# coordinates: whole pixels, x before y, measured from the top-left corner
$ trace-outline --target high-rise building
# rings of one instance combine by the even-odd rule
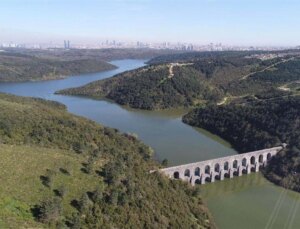
[[[70,49],[70,41],[68,40],[64,40],[64,48],[66,49]]]

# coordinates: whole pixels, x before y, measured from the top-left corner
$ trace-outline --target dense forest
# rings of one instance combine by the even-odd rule
[[[117,130],[104,127],[86,119],[69,114],[63,104],[37,99],[0,94],[0,168],[1,185],[0,190],[0,228],[41,228],[45,227],[56,228],[215,228],[213,223],[199,196],[199,190],[177,181],[172,181],[156,173],[150,174],[149,170],[160,167],[152,158],[153,151],[132,135],[119,133]]]
[[[0,55],[0,82],[10,82],[29,81],[50,80],[63,78],[72,75],[97,72],[108,70],[116,68],[115,66],[104,61],[93,59],[82,59],[66,60],[54,58],[48,59],[17,53],[1,52]]]
[[[294,82],[300,80],[300,58],[294,58],[289,61],[283,62],[277,65],[262,72],[258,72],[250,76],[244,80],[234,81],[230,82],[227,88],[226,87],[226,92],[234,96],[238,96],[248,94],[260,93],[285,84],[290,82]],[[279,61],[281,60],[276,60]]]
[[[148,64],[160,64],[164,63],[183,62],[194,62],[209,58],[209,59],[224,58],[229,58],[242,59],[246,56],[273,55],[293,55],[297,54],[298,55],[300,54],[299,50],[295,50],[291,49],[292,50],[272,51],[209,51],[195,52],[197,51],[191,52],[186,52],[180,53],[166,54],[155,57],[148,61]]]
[[[270,52],[256,51],[217,51],[213,52],[209,51],[199,52],[193,51],[195,52],[189,52],[172,54],[168,54],[162,55],[155,57],[148,61],[148,64],[160,64],[164,63],[183,62],[189,62],[187,61],[194,62],[199,61],[205,59],[209,59],[228,58],[226,57],[235,58],[243,58],[244,56],[258,54],[264,53],[268,53]]]
[[[153,110],[154,109],[163,109],[177,107],[196,105],[205,101],[216,101],[222,98],[222,92],[215,88],[210,87],[209,84],[202,80],[203,76],[193,68],[183,66],[179,67],[175,66],[173,69],[173,76],[169,76],[169,67],[165,65],[160,65],[158,66],[152,66],[124,73],[108,79],[94,82],[85,86],[78,88],[64,90],[59,92],[63,94],[73,94],[96,97],[100,98],[105,97],[113,100],[122,105],[129,105],[129,107]]]
[[[68,89],[58,92],[62,94],[88,96],[96,98],[105,98],[110,99],[122,105],[126,105],[135,108],[151,110],[184,107],[195,107],[200,105],[214,103],[214,104],[221,103],[224,99],[233,98],[235,99],[276,89],[290,83],[297,82],[300,78],[300,60],[296,55],[289,52],[281,55],[278,53],[271,58],[257,58],[252,55],[267,55],[263,54],[250,52],[205,52],[201,53],[197,52],[191,53],[179,54],[157,57],[150,61],[151,65],[135,70],[120,74],[112,78],[94,82],[79,88]],[[179,62],[168,63],[171,59]],[[163,62],[163,64],[156,64],[157,60]]]
[[[293,190],[300,191],[300,100],[300,96],[288,95],[282,97],[278,96],[277,92],[268,92],[265,99],[255,100],[237,103],[233,103],[221,106],[212,105],[195,109],[183,117],[184,122],[191,125],[203,128],[222,137],[227,140],[240,152],[246,152],[275,146],[285,142],[289,145],[288,150],[282,152],[273,159],[270,164],[264,172],[269,179],[276,183]]]

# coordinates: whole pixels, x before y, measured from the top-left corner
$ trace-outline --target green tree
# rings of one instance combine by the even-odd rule
[[[62,209],[62,204],[60,199],[56,197],[53,198],[49,199],[48,199],[42,202],[38,208],[39,212],[38,217],[39,221],[43,222],[44,223],[55,223],[59,221],[62,213],[63,207]]]
[[[88,193],[84,193],[81,197],[78,204],[79,208],[80,209],[78,209],[80,213],[83,213],[87,211],[90,205],[90,200],[87,194]]]
[[[94,202],[95,203],[99,204],[99,202],[100,204],[103,198],[103,193],[104,189],[103,185],[98,185],[100,186],[97,186],[96,190],[93,192],[92,199]]]
[[[68,191],[67,187],[64,185],[62,185],[58,187],[56,191],[57,191],[57,195],[61,197],[62,198],[63,198],[67,195]]]

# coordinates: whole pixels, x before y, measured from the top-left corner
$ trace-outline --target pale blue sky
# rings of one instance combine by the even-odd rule
[[[0,41],[27,42],[31,40],[36,41],[45,41],[67,39],[72,39],[76,41],[94,41],[107,38],[151,41],[192,42],[203,44],[211,42],[221,42],[226,44],[247,45],[300,45],[300,0],[0,0]]]

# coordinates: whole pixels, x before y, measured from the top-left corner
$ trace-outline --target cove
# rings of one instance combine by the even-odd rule
[[[157,158],[161,160],[165,158],[169,161],[170,165],[175,165],[210,159],[235,154],[236,152],[225,141],[203,130],[191,127],[181,122],[181,116],[189,110],[179,110],[157,111],[143,111],[126,108],[106,100],[95,100],[87,98],[55,95],[55,91],[71,87],[77,87],[93,81],[106,78],[122,72],[144,66],[144,60],[119,60],[111,62],[120,68],[104,72],[74,76],[60,80],[38,82],[0,83],[0,91],[23,96],[37,97],[57,101],[65,104],[70,112],[93,120],[107,126],[119,129],[123,132],[136,133],[140,139],[155,150]],[[287,191],[268,182],[260,173],[239,177],[201,186],[201,192],[219,228],[223,229],[264,228],[284,228],[295,229],[300,228],[300,194],[293,192]]]

